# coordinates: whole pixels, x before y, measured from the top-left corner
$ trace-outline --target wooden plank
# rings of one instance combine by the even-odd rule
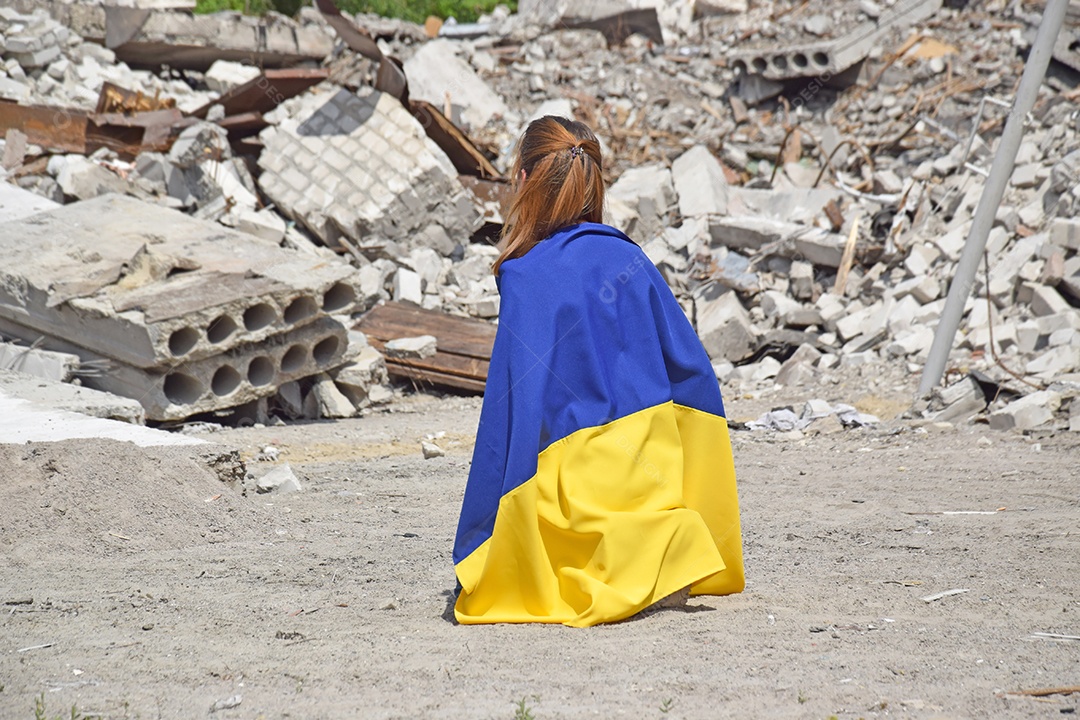
[[[422,359],[404,359],[387,357],[386,362],[410,367],[420,371],[429,370],[482,381],[486,378],[489,366],[489,360],[464,356],[437,350],[434,357]],[[369,337],[370,345],[385,355],[384,342]]]
[[[449,353],[488,360],[490,356],[496,330],[495,326],[482,321],[459,317],[398,303],[387,303],[373,309],[363,317],[357,327],[370,337],[384,342],[392,339],[429,334],[436,337],[439,350]]]
[[[410,380],[416,383],[418,387],[425,387],[429,385],[440,385],[483,394],[485,387],[485,382],[460,377],[429,370],[421,373],[415,369],[399,365],[388,363],[387,367],[388,373],[392,376]]]
[[[386,303],[368,312],[355,327],[367,335],[372,346],[382,352],[386,342],[395,338],[428,335],[435,336],[438,349],[433,357],[421,360],[386,358],[388,372],[393,376],[407,379],[419,386],[442,385],[471,392],[483,392],[490,363],[490,356],[496,331],[496,327],[483,321],[454,316],[401,303]]]
[[[434,335],[437,339],[439,349],[461,356],[485,359],[489,358],[493,339],[468,332],[459,332],[451,328],[433,326],[429,323],[412,323],[402,320],[400,321],[381,321],[374,325],[366,325],[360,328],[369,336],[385,342],[396,338],[411,337],[422,335]]]
[[[493,342],[496,330],[495,326],[484,321],[428,310],[404,303],[390,302],[375,308],[364,318],[390,325],[401,325],[411,328],[427,327],[452,333],[478,341]],[[486,356],[486,350],[480,356]]]

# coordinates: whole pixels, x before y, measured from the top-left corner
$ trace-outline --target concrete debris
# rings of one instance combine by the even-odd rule
[[[80,368],[81,360],[77,355],[54,352],[33,347],[22,346],[12,343],[0,342],[0,370],[7,370],[63,383],[72,382]]]
[[[925,359],[980,198],[1013,87],[1034,15],[1020,3],[997,9],[993,25],[964,3],[856,1],[790,9],[745,0],[525,2],[467,25],[447,22],[440,29],[303,8],[295,21],[280,15],[190,14],[191,0],[118,0],[107,5],[23,0],[0,15],[0,331],[27,344],[72,354],[95,371],[66,379],[141,397],[150,420],[173,420],[248,403],[286,418],[351,416],[393,396],[389,378],[481,392],[500,299],[491,269],[515,145],[527,122],[545,113],[584,119],[594,128],[605,150],[608,219],[638,242],[672,288],[699,333],[721,383],[751,393],[832,383],[840,372],[870,378],[887,365],[914,375]],[[1065,72],[1045,81],[987,245],[989,273],[976,278],[951,358],[970,373],[912,407],[918,420],[1044,430],[1068,427],[1080,401],[1055,388],[1080,376],[1080,134],[1075,121],[1075,76]],[[815,421],[815,434],[872,421],[856,411],[831,407]],[[1055,60],[1069,67],[1076,54],[1067,41],[1055,48]],[[47,363],[38,370],[56,378],[69,373]],[[802,414],[780,432],[802,433]],[[357,324],[372,342],[354,342]]]
[[[685,217],[692,217],[701,215],[726,214],[728,185],[719,162],[704,145],[697,145],[678,157],[672,164],[672,177],[675,189],[678,193],[679,211]]]
[[[421,442],[421,447],[422,453],[425,459],[430,459],[445,456],[445,451],[435,443],[425,440]]]
[[[838,75],[865,58],[895,29],[902,29],[931,17],[941,6],[943,0],[914,0],[908,3],[898,4],[888,11],[874,16],[870,19],[863,19],[858,9],[849,5],[840,10],[845,16],[841,21],[819,14],[785,24],[780,34],[751,33],[732,51],[733,64],[738,72],[762,76],[771,80]],[[820,40],[824,36],[831,36],[830,40]]]
[[[1047,391],[1039,391],[1023,397],[990,414],[989,421],[991,428],[998,430],[1028,430],[1046,424],[1052,420],[1055,412],[1060,404],[1060,395]]]
[[[789,407],[769,411],[754,421],[746,422],[747,427],[752,430],[771,430],[781,432],[789,432],[806,429],[818,420],[832,416],[839,420],[843,428],[857,428],[879,423],[878,418],[860,412],[850,405],[842,404],[831,405],[819,399],[815,399],[806,403],[801,413],[797,414]]]
[[[285,463],[272,469],[256,480],[256,490],[260,493],[287,494],[303,491],[300,482],[288,463]]]
[[[334,380],[328,375],[320,373],[305,400],[305,416],[316,419],[321,418],[337,419],[355,416],[357,409],[351,400],[336,386]]]
[[[53,201],[38,194],[8,183],[0,182],[0,224],[13,220],[31,216],[37,213],[59,207],[59,203]]]
[[[254,66],[225,60],[216,60],[205,73],[204,78],[207,85],[212,91],[222,94],[254,79],[261,74],[260,68]]]
[[[425,100],[440,108],[447,106],[451,108],[448,118],[455,123],[473,129],[483,128],[488,122],[497,117],[506,117],[510,112],[503,99],[490,88],[458,54],[458,43],[442,38],[424,44],[404,65],[406,76],[410,79],[409,92],[411,98]]]
[[[614,223],[630,236],[644,240],[653,238],[658,235],[671,224],[670,213],[677,197],[672,179],[672,171],[656,163],[626,170],[609,189],[607,197],[613,202],[619,202],[627,206],[633,213],[627,221]]]
[[[17,444],[43,442],[56,442],[68,439],[80,438],[112,439],[133,443],[141,447],[188,445],[201,445],[207,441],[177,433],[173,433],[116,420],[92,416],[63,409],[64,400],[53,395],[41,396],[38,401],[25,399],[16,395],[8,388],[0,387],[0,436],[8,443]],[[103,402],[112,403],[116,398],[105,398]],[[88,402],[79,406],[88,410]],[[54,407],[54,402],[62,407]]]
[[[52,379],[37,373],[23,371],[17,366],[13,369],[4,369],[4,363],[0,359],[0,394],[21,399],[39,406],[90,417],[114,420],[141,426],[145,421],[145,413],[138,401],[72,384],[65,380]],[[5,434],[5,442],[14,442],[13,438]]]
[[[327,315],[357,309],[358,273],[347,264],[283,249],[252,237],[130,198],[112,195],[73,204],[6,225],[0,244],[13,263],[2,271],[5,290],[0,291],[0,330],[32,343],[44,335],[46,347],[71,352],[86,360],[107,360],[117,365],[108,372],[86,379],[86,384],[140,399],[152,420],[179,419],[195,412],[236,405],[272,393],[279,383],[330,369],[344,361],[346,329]]]
[[[387,356],[396,359],[423,359],[432,357],[436,354],[437,346],[436,337],[429,335],[394,339],[385,343],[384,350]]]
[[[285,212],[328,246],[338,246],[341,239],[358,243],[366,248],[406,239],[410,234],[437,223],[452,237],[469,237],[480,218],[471,194],[458,182],[456,170],[444,152],[428,138],[419,122],[392,96],[364,86],[356,92],[324,84],[316,91],[284,103],[275,113],[280,122],[262,132],[265,148],[259,158],[261,189]]]
[[[748,313],[733,291],[728,291],[717,282],[703,287],[695,299],[697,331],[710,358],[736,363],[748,358],[756,347],[757,333]]]

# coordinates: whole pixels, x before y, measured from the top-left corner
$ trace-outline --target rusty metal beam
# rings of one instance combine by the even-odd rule
[[[298,95],[329,77],[329,70],[323,69],[293,68],[289,69],[267,69],[259,76],[223,94],[220,98],[205,105],[190,114],[193,117],[205,119],[211,106],[222,105],[226,116],[237,115],[250,112],[267,113],[286,100]]]

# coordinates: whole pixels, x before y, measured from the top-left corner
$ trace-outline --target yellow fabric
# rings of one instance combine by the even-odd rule
[[[623,619],[690,584],[692,594],[730,594],[744,588],[741,536],[734,470],[725,418],[668,402],[596,427],[585,428],[549,446],[538,457],[537,475],[502,497],[492,536],[455,567],[463,588],[454,609],[460,623],[541,622],[586,626]]]

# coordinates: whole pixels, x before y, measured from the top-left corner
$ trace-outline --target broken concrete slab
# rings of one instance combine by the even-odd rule
[[[416,305],[421,305],[423,301],[422,279],[418,273],[405,268],[401,268],[394,274],[393,283],[393,300],[399,302],[407,302]]]
[[[659,164],[650,164],[629,169],[623,173],[607,192],[607,197],[613,200],[622,202],[634,211],[633,219],[625,224],[624,232],[643,243],[659,235],[670,222],[669,214],[676,200],[676,194],[671,171]]]
[[[66,206],[2,226],[0,250],[10,262],[0,268],[0,317],[39,334],[60,338],[97,354],[139,367],[152,368],[205,357],[309,323],[328,312],[348,312],[357,307],[359,280],[355,269],[344,263],[289,250],[235,231],[127,197],[112,195]]]
[[[1051,348],[1026,364],[1025,369],[1027,373],[1051,380],[1059,376],[1073,371],[1080,368],[1080,347],[1069,345],[1061,345]]]
[[[933,342],[934,330],[925,326],[919,326],[902,332],[896,335],[892,342],[885,347],[885,353],[890,357],[904,357],[913,356],[917,359],[925,359]]]
[[[991,428],[997,430],[1009,430],[1013,429],[1022,431],[1034,428],[1052,421],[1061,399],[1059,394],[1044,390],[1029,394],[1010,403],[1004,407],[990,414],[989,423]]]
[[[354,360],[330,372],[339,390],[346,395],[356,408],[368,407],[371,403],[370,394],[374,387],[387,384],[389,380],[386,363],[382,354],[372,347],[368,346],[364,348]]]
[[[300,24],[280,13],[271,13],[258,17],[228,12],[201,14],[172,10],[116,8],[109,14],[106,8],[96,7],[87,12],[71,13],[71,28],[84,38],[111,47],[118,59],[133,66],[151,67],[166,64],[172,67],[205,71],[217,60],[247,62],[260,67],[292,66],[307,61],[320,61],[333,51],[334,39],[328,28],[317,24]],[[131,25],[122,32],[108,32],[132,16]]]
[[[1029,288],[1031,295],[1030,306],[1033,313],[1040,317],[1054,315],[1061,313],[1068,312],[1072,307],[1054,288],[1036,283],[1024,283],[1025,287]]]
[[[711,216],[708,221],[713,244],[734,248],[743,248],[756,251],[768,247],[773,253],[820,266],[836,268],[841,262],[845,241],[842,236],[818,228],[753,216],[720,217]]]
[[[736,363],[749,357],[756,347],[757,334],[749,315],[734,292],[728,290],[718,283],[711,283],[701,287],[695,295],[696,323],[697,332],[710,358]]]
[[[329,247],[337,246],[341,237],[364,246],[380,245],[384,240],[401,241],[435,223],[454,238],[468,238],[481,220],[473,199],[457,178],[457,171],[445,153],[430,140],[417,120],[392,96],[363,86],[356,93],[325,84],[320,90],[284,103],[277,113],[278,126],[265,129],[260,136],[265,148],[258,161],[263,171],[258,184],[287,216],[296,220]]]
[[[109,439],[132,443],[140,447],[195,445],[207,445],[206,440],[109,419],[88,416],[64,410],[59,410],[7,394],[6,390],[0,388],[0,437],[4,443],[19,444],[39,442],[54,442],[79,438]]]
[[[143,369],[115,362],[108,364],[108,371],[83,378],[85,386],[138,400],[143,405],[148,419],[159,421],[180,420],[197,413],[232,407],[274,394],[277,386],[335,368],[347,361],[347,331],[341,323],[329,317],[324,317],[312,323],[268,338],[261,342],[238,346],[217,355],[160,368]],[[41,344],[46,348],[78,355],[82,361],[105,365],[107,358],[54,337],[45,337]],[[42,337],[35,332],[0,319],[0,331],[27,341],[31,336]]]
[[[66,383],[71,381],[80,367],[81,361],[78,356],[68,353],[59,353],[33,347],[4,342],[0,342],[0,370],[12,371],[57,382]]]
[[[814,346],[804,343],[782,364],[776,375],[775,379],[776,385],[791,386],[804,385],[813,381],[817,377],[813,367],[820,359],[822,355]]]
[[[987,400],[977,380],[969,374],[958,381],[942,388],[938,388],[934,390],[930,399],[926,415],[934,422],[955,422],[968,419],[984,410],[987,405]]]
[[[232,211],[230,214],[237,230],[276,244],[280,243],[284,239],[287,229],[285,221],[278,215],[270,210],[258,210],[242,209]]]
[[[37,213],[57,208],[60,204],[6,182],[0,181],[0,225],[9,221],[31,216]]]
[[[452,108],[451,120],[456,124],[478,131],[495,117],[507,117],[509,109],[501,97],[493,91],[457,53],[457,43],[442,38],[423,43],[415,54],[404,63],[404,69],[409,81],[409,97],[429,102],[441,109],[449,102]]]
[[[720,163],[705,145],[696,145],[685,152],[673,162],[671,171],[674,187],[677,194],[680,213],[685,218],[704,215],[723,214],[727,213],[727,195],[729,188]]]
[[[839,191],[829,188],[758,189],[733,186],[727,189],[727,213],[734,216],[739,215],[761,216],[774,220],[805,225],[813,225],[817,219],[823,215],[823,208],[831,201],[837,201],[840,197]]]
[[[730,54],[732,66],[737,73],[759,75],[772,80],[782,80],[801,77],[835,77],[862,60],[895,28],[905,27],[931,16],[942,6],[942,0],[914,0],[903,4],[898,4],[872,21],[867,21],[842,30],[843,34],[835,40],[829,41],[804,40],[777,45],[773,42],[763,42],[755,47],[737,47]]]
[[[97,418],[109,419],[137,425],[144,425],[145,416],[142,406],[135,400],[88,388],[0,367],[0,404],[3,395],[22,399],[39,407]],[[12,441],[5,437],[4,442]]]

